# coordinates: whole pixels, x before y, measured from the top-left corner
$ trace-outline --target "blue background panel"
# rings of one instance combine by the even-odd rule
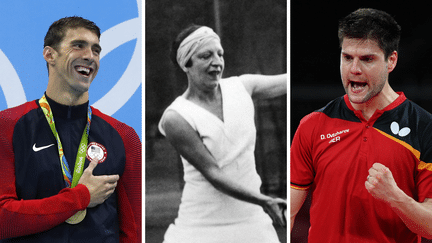
[[[90,88],[90,104],[94,105],[103,112],[133,127],[142,140],[142,114],[141,107],[142,93],[141,68],[127,68],[141,66],[141,0],[125,0],[121,1],[105,0],[76,0],[72,1],[42,0],[36,1],[30,0],[8,1],[0,0],[0,31],[1,35],[0,40],[0,75],[0,110],[15,106],[25,102],[40,98],[46,89],[48,82],[48,74],[45,61],[42,56],[43,46],[43,40],[50,25],[58,19],[69,16],[80,16],[95,22],[101,29],[101,44],[103,49],[100,69]],[[111,29],[115,33],[105,40],[103,33]],[[122,76],[128,72],[130,78],[121,80]],[[114,95],[114,99],[109,96],[103,97],[111,91]],[[103,45],[117,45],[106,50]],[[123,25],[128,21],[133,25]],[[137,58],[131,60],[135,53]],[[115,103],[119,104],[116,108]]]

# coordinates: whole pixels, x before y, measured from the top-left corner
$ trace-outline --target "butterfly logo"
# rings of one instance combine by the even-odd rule
[[[390,127],[393,134],[398,135],[401,137],[404,137],[408,135],[411,131],[411,129],[407,127],[400,128],[399,124],[395,121],[393,122],[392,122]]]

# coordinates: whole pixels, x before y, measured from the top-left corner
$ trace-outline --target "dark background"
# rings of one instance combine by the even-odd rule
[[[277,74],[286,72],[287,60],[286,52],[287,48],[286,34],[287,28],[286,0],[260,0],[256,1],[240,0],[235,1],[221,0],[187,0],[182,1],[166,0],[147,0],[145,4],[146,14],[145,30],[146,36],[145,52],[146,60],[145,81],[146,103],[146,115],[151,115],[145,120],[153,124],[160,116],[162,111],[179,95],[183,93],[187,85],[186,75],[180,70],[176,70],[169,57],[169,53],[172,42],[180,31],[192,23],[211,27],[220,35],[222,44],[225,51],[225,66],[224,77],[228,77],[248,73]],[[217,12],[215,10],[215,3],[218,3]]]
[[[395,69],[390,75],[389,82],[395,91],[404,91],[407,97],[429,111],[432,112],[432,103],[429,98],[432,90],[432,57],[432,16],[425,4],[415,4],[411,1],[407,1],[402,4],[396,4],[388,2],[368,1],[335,1],[341,4],[331,4],[321,1],[292,1],[291,6],[291,35],[290,42],[291,60],[289,64],[291,68],[291,137],[293,136],[301,118],[307,114],[323,106],[336,97],[345,94],[341,81],[339,68],[340,50],[337,35],[338,20],[361,7],[370,7],[385,11],[394,17],[403,30],[400,43],[398,64]]]
[[[431,93],[432,89],[432,64],[431,60],[432,50],[432,16],[426,2],[404,1],[333,1],[314,1],[291,1],[290,24],[290,52],[291,100],[290,109],[290,138],[292,138],[301,118],[313,111],[322,107],[335,98],[345,94],[341,81],[339,68],[340,50],[337,35],[338,20],[359,8],[375,8],[385,11],[394,17],[402,29],[402,33],[399,50],[399,58],[395,70],[390,74],[389,81],[395,91],[403,91],[407,98],[415,102],[430,112],[432,111]],[[297,217],[291,238],[291,242],[307,242],[306,238],[309,225],[309,214],[310,196]]]

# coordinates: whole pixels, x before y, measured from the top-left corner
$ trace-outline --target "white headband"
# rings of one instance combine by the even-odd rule
[[[199,28],[193,32],[182,41],[177,51],[177,62],[182,69],[182,70],[186,71],[186,67],[185,66],[188,61],[198,48],[202,42],[208,40],[212,38],[214,38],[220,41],[220,39],[218,35],[210,28],[205,26]]]

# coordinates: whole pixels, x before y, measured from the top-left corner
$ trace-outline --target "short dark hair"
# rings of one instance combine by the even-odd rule
[[[65,36],[68,29],[73,29],[82,27],[87,29],[91,31],[98,36],[99,40],[101,35],[100,29],[95,23],[89,20],[77,16],[73,16],[69,17],[62,18],[56,21],[50,26],[46,35],[44,39],[44,47],[49,46],[57,50],[59,45]],[[47,66],[48,69],[48,63]]]
[[[171,47],[170,56],[171,61],[173,62],[175,66],[181,69],[178,63],[177,62],[177,51],[181,43],[185,38],[198,29],[203,26],[192,24],[191,24],[180,32],[177,36],[175,40],[173,42]],[[192,61],[190,60],[189,59],[185,66],[188,67],[192,66]]]
[[[73,29],[81,27],[85,28],[91,31],[97,35],[100,40],[100,29],[95,23],[89,20],[76,16],[71,17],[67,17],[60,19],[56,21],[50,26],[46,35],[44,39],[44,47],[49,46],[56,48],[63,39],[68,29]]]
[[[401,28],[397,23],[394,18],[384,11],[368,8],[360,8],[340,20],[339,24],[338,33],[339,43],[342,47],[343,39],[345,38],[364,39],[362,40],[370,39],[375,40],[383,51],[386,61],[393,51],[398,51],[401,32]]]

